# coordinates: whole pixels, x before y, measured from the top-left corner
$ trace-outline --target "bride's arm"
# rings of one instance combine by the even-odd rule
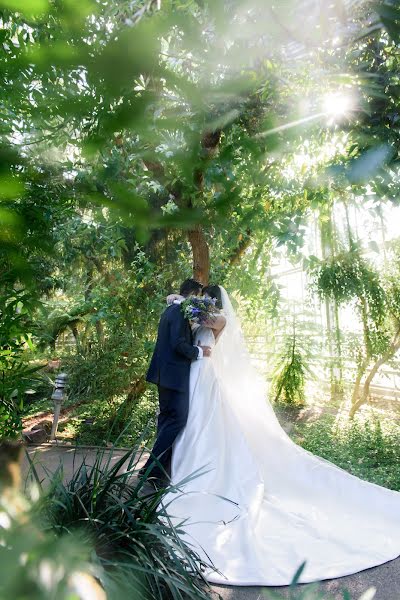
[[[183,301],[184,299],[184,297],[179,294],[169,294],[166,299],[168,305],[174,304],[172,303],[177,300],[179,301]]]
[[[220,314],[215,314],[214,316],[203,323],[204,326],[213,330],[215,337],[217,338],[224,328],[226,324],[226,319],[224,315]]]

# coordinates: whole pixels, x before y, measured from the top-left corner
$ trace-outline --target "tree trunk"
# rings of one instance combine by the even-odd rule
[[[209,249],[203,228],[199,223],[188,231],[188,240],[191,246],[193,257],[193,277],[204,285],[208,284],[209,280],[210,262]],[[222,133],[222,129],[217,129],[212,131],[206,131],[202,134],[200,142],[201,150],[200,158],[198,163],[193,170],[193,179],[194,185],[198,192],[202,193],[204,185],[204,173],[208,163],[211,160],[217,155]],[[173,184],[168,182],[164,168],[161,163],[147,160],[143,162],[147,168],[174,198],[178,206],[188,209],[192,208],[192,203],[191,198],[185,197],[183,193],[182,187],[178,181]]]
[[[334,300],[333,307],[334,330],[335,332],[335,365],[334,367],[337,372],[335,374],[335,387],[333,391],[333,396],[337,399],[343,400],[343,394],[344,390],[343,385],[343,366],[342,353],[341,332],[340,327],[339,308],[338,304],[336,300]]]
[[[367,368],[370,361],[369,357],[365,357],[358,369],[355,385],[352,396],[351,403],[351,408],[349,414],[349,418],[352,419],[361,404],[359,404],[359,392],[362,378]]]
[[[101,320],[97,320],[95,323],[95,325],[99,346],[103,346],[104,344],[105,339],[104,334],[104,328],[103,324]]]
[[[357,410],[364,404],[366,404],[368,400],[370,390],[370,386],[375,376],[382,365],[386,363],[389,359],[393,357],[400,348],[400,342],[399,338],[400,334],[400,328],[396,333],[393,341],[388,349],[375,363],[369,373],[365,381],[362,394],[360,398],[353,404],[350,414],[351,419]]]
[[[365,298],[360,298],[360,305],[361,317],[363,328],[363,334],[365,350],[365,356],[358,370],[356,381],[351,400],[351,408],[349,416],[351,420],[360,406],[359,391],[361,383],[361,380],[371,360],[371,350],[368,335],[367,306]]]
[[[247,228],[245,235],[239,236],[239,243],[235,249],[230,255],[226,261],[231,265],[236,265],[240,263],[242,257],[246,251],[249,247],[252,241],[252,232],[250,228]]]
[[[329,357],[330,391],[331,400],[335,400],[338,386],[335,369],[336,360],[334,343],[333,342],[332,317],[332,306],[329,298],[325,298],[325,314],[326,322],[327,342]],[[325,209],[327,212],[328,221],[319,220],[321,251],[322,259],[325,260],[332,257],[335,253],[334,230],[332,220],[332,208],[330,207]]]
[[[204,285],[208,285],[209,281],[210,262],[209,249],[207,241],[203,230],[199,224],[196,227],[188,232],[188,238],[192,249],[193,259],[193,277]]]
[[[90,263],[87,267],[86,284],[84,295],[85,299],[85,302],[90,302],[91,295],[94,285],[94,264],[102,276],[106,274],[105,270],[102,265],[100,261],[90,259]],[[101,347],[104,343],[104,326],[101,320],[96,321],[95,326],[98,342]],[[84,333],[81,337],[80,344],[81,350],[85,348],[87,337],[88,332],[88,328],[86,325]],[[92,312],[95,311],[93,308]],[[107,281],[109,281],[106,276]]]
[[[199,224],[188,231],[188,239],[192,249],[193,259],[193,277],[204,285],[208,285],[209,281],[210,263],[209,249],[203,228]],[[202,136],[201,141],[201,151],[202,153],[199,165],[194,169],[193,178],[196,188],[202,193],[204,186],[204,172],[209,161],[217,155],[221,138],[222,130],[218,129],[214,131],[205,131]],[[191,207],[191,200],[188,200],[188,206]]]
[[[74,324],[70,325],[70,327],[73,334],[75,340],[77,352],[79,353],[81,349],[80,343],[79,332],[78,327]]]

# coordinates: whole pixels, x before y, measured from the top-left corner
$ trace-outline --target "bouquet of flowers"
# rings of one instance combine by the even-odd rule
[[[196,323],[201,324],[212,318],[218,311],[215,306],[217,299],[211,298],[191,296],[189,297],[181,303],[181,308],[185,318]]]

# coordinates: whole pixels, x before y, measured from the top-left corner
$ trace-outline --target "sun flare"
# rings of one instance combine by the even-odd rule
[[[334,118],[342,117],[348,115],[354,108],[354,101],[352,97],[348,94],[339,92],[337,93],[330,93],[326,95],[323,100],[323,109],[326,114]]]

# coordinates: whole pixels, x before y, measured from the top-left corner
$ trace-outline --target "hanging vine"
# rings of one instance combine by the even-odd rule
[[[395,316],[400,314],[400,302],[395,301],[399,295],[396,277],[390,281],[384,281],[371,267],[363,256],[359,245],[352,243],[349,251],[340,253],[328,260],[319,262],[312,268],[313,286],[321,299],[329,298],[335,300],[340,305],[354,303],[362,324],[364,352],[359,354],[357,358],[357,372],[351,402],[350,417],[353,417],[357,410],[368,401],[371,381],[381,366],[389,360],[400,347],[400,320]],[[365,380],[362,391],[361,389],[362,381],[372,361],[373,365]]]

